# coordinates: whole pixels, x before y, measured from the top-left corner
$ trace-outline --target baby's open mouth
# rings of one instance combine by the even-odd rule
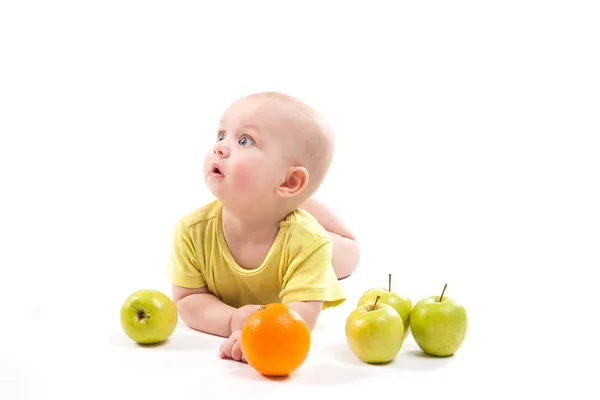
[[[213,165],[211,168],[211,174],[223,175],[219,168],[217,167],[219,166]]]

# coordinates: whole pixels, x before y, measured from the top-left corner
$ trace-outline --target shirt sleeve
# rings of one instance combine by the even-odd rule
[[[280,293],[280,297],[283,304],[292,302],[309,301],[324,301],[323,309],[337,306],[346,300],[343,293],[331,264],[332,254],[332,244],[330,240],[323,239],[316,242],[301,253],[292,261],[285,274],[283,280],[282,290]]]
[[[167,267],[167,275],[174,284],[186,288],[199,288],[207,285],[201,272],[200,251],[194,244],[190,230],[183,221],[179,221],[172,235],[172,252]]]

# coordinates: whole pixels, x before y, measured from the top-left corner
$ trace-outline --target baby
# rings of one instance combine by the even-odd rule
[[[220,347],[221,358],[245,361],[239,343],[240,331],[246,318],[262,305],[277,302],[285,303],[300,314],[312,331],[321,310],[339,305],[345,298],[337,280],[352,274],[358,263],[359,251],[355,238],[333,213],[311,198],[325,178],[333,157],[334,139],[328,123],[312,108],[295,98],[279,93],[268,92],[249,95],[236,101],[225,111],[217,130],[214,147],[207,154],[204,163],[204,179],[215,200],[181,218],[174,232],[172,253],[167,270],[172,283],[172,297],[184,322],[193,329],[227,338]]]

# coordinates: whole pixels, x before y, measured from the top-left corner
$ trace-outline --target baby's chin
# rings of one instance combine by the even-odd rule
[[[226,176],[220,177],[214,177],[209,174],[205,174],[204,180],[206,188],[226,207],[249,210],[249,209],[270,207],[279,200],[274,196],[275,189],[269,190],[268,185],[257,187],[248,184],[248,181],[244,181],[242,185],[236,185],[236,180],[233,181]]]

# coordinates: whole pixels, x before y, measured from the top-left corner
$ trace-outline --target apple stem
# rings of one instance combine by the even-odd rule
[[[377,303],[381,297],[382,296],[377,296],[374,303],[372,307],[372,310],[374,310],[377,304]]]
[[[391,284],[392,274],[390,274],[392,273],[388,274],[388,291],[391,292]]]
[[[442,293],[439,299],[439,302],[441,302],[443,298],[445,290],[446,290],[447,285],[446,283],[443,289]]]

